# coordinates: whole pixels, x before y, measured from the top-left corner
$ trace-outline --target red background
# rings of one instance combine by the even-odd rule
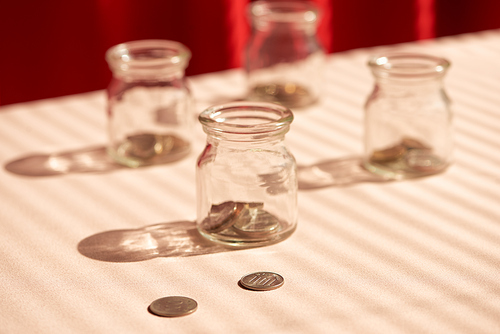
[[[248,37],[249,29],[245,14],[246,5],[251,0],[83,0],[13,1],[0,0],[0,104],[8,104],[85,92],[106,88],[111,75],[104,58],[104,53],[111,46],[126,41],[155,38],[175,40],[183,43],[191,49],[193,55],[186,74],[192,75],[240,67],[242,51]],[[496,28],[500,28],[500,0],[313,0],[324,11],[318,33],[319,39],[329,52],[337,52],[355,48],[390,44]]]

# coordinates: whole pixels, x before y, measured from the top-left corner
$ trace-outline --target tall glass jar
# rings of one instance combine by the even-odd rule
[[[309,2],[275,2],[262,0],[254,2],[249,5],[249,16],[252,28],[251,36],[247,44],[244,60],[248,83],[248,100],[279,103],[290,108],[304,107],[315,102],[320,95],[322,66],[325,59],[325,52],[317,40],[316,35],[319,11],[315,5]]]
[[[365,105],[365,143],[364,164],[367,169],[388,179],[404,179],[434,174],[444,171],[451,162],[452,142],[452,133],[450,101],[444,89],[443,79],[450,65],[446,59],[428,55],[400,53],[373,57],[368,64],[375,79],[375,86]]]
[[[119,163],[131,167],[164,163],[180,159],[190,152],[190,130],[192,126],[191,95],[185,81],[185,69],[191,56],[190,51],[181,43],[164,40],[139,40],[116,45],[106,52],[106,59],[113,73],[113,77],[108,87],[108,125],[109,141],[108,154]]]
[[[286,147],[284,141],[285,136],[293,119],[293,113],[285,107],[270,103],[248,102],[235,102],[208,108],[200,114],[199,119],[207,136],[206,147],[197,160],[197,226],[202,235],[211,240],[228,245],[239,247],[265,245],[279,242],[292,234],[297,225],[297,194],[298,184],[295,160]]]

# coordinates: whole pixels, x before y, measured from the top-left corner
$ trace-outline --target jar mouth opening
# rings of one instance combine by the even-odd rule
[[[319,10],[313,3],[305,2],[285,2],[279,1],[275,2],[259,1],[255,1],[249,5],[249,15],[256,19],[278,22],[289,23],[296,23],[300,22],[309,23],[313,23],[318,20]]]
[[[412,53],[395,53],[382,56],[378,55],[370,58],[368,64],[375,76],[389,78],[426,78],[430,77],[443,76],[450,66],[450,62],[444,58],[424,54]]]
[[[114,46],[108,49],[105,57],[112,71],[147,70],[169,70],[171,71],[180,69],[185,70],[191,57],[191,51],[185,46],[178,42],[166,40],[153,40],[141,40],[122,43]]]
[[[214,132],[236,134],[251,134],[268,133],[288,131],[290,125],[293,120],[293,114],[291,110],[283,106],[277,104],[264,102],[232,102],[210,107],[202,112],[199,116],[199,120],[206,132]]]

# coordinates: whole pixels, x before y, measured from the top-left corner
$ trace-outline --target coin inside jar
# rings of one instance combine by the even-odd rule
[[[430,150],[430,147],[426,145],[420,141],[416,139],[409,137],[403,137],[402,142],[401,140],[401,145],[408,149],[413,149]]]
[[[251,207],[245,206],[241,213],[238,216],[233,226],[236,233],[250,237],[259,237],[268,235],[276,232],[279,230],[280,224],[279,220],[273,215],[266,211],[258,207]]]
[[[210,233],[217,233],[226,229],[230,227],[234,224],[234,218],[238,215],[241,210],[243,206],[241,203],[237,203],[232,201],[228,201],[217,205],[212,205],[209,213],[207,217],[203,220],[202,225],[205,230]]]
[[[187,315],[192,313],[196,311],[198,305],[196,301],[190,298],[181,296],[171,296],[158,299],[152,302],[148,308],[150,312],[156,315],[166,317],[177,317]]]
[[[406,150],[405,146],[401,145],[402,144],[397,144],[397,145],[381,150],[377,150],[373,152],[370,160],[374,162],[386,162],[395,160],[401,157],[405,154]]]

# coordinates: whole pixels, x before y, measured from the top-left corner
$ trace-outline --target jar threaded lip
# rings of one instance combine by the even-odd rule
[[[116,45],[108,49],[105,55],[105,58],[110,68],[114,72],[125,72],[129,71],[150,72],[162,71],[169,72],[178,71],[179,69],[183,70],[186,68],[191,57],[191,51],[183,44],[175,41],[156,39],[140,40],[127,42]]]
[[[443,76],[449,68],[451,64],[447,59],[440,57],[425,54],[413,53],[395,53],[391,54],[374,56],[369,59],[368,64],[374,75],[381,78],[416,79],[420,79]]]
[[[264,134],[283,134],[287,132],[294,117],[292,111],[284,106],[272,103],[262,102],[250,102],[244,101],[242,102],[231,102],[210,107],[204,110],[199,116],[199,120],[202,125],[205,132],[215,134],[249,135]]]

